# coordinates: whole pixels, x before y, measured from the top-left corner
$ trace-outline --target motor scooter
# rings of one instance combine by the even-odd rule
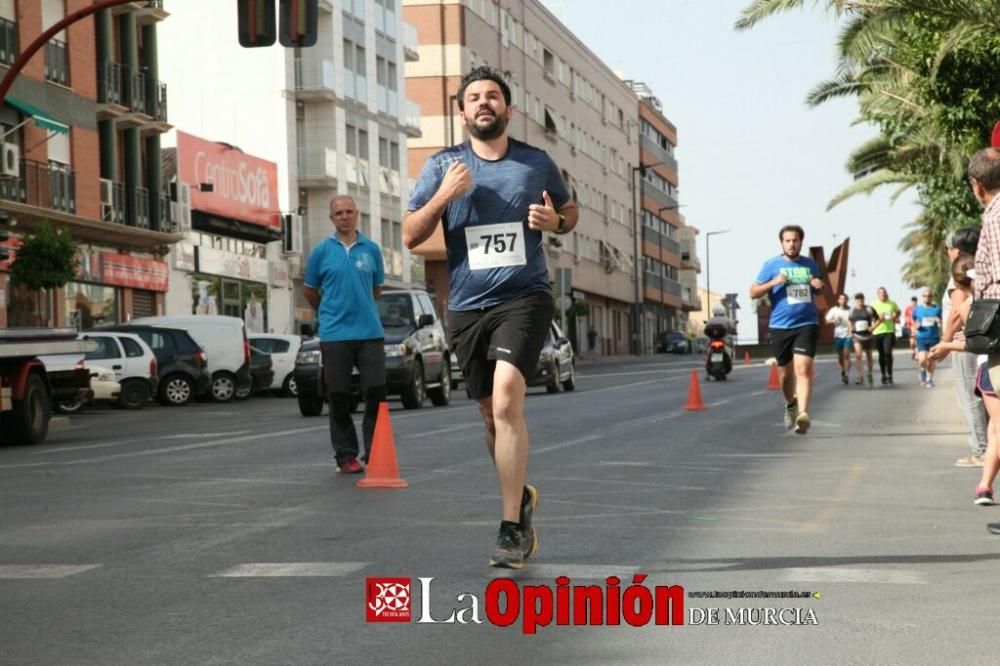
[[[717,381],[725,381],[728,375],[732,370],[732,353],[725,341],[725,335],[710,335],[710,341],[706,353],[706,374]]]

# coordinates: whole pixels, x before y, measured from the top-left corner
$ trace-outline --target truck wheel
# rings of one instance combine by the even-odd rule
[[[117,403],[122,409],[134,410],[143,408],[148,401],[150,396],[150,389],[149,384],[146,380],[140,379],[133,379],[123,383]]]
[[[9,431],[14,442],[27,444],[38,444],[43,442],[47,435],[51,413],[51,407],[48,394],[43,379],[37,374],[31,374],[26,383],[23,399],[13,401],[12,410],[4,421],[10,427]]]
[[[309,417],[318,416],[322,413],[324,401],[322,397],[303,393],[300,392],[297,397],[299,408],[302,416]]]

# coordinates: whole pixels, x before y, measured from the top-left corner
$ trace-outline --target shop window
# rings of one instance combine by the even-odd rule
[[[65,311],[68,325],[76,326],[78,330],[86,330],[101,325],[118,323],[120,309],[119,292],[117,288],[108,286],[71,282],[65,286]]]

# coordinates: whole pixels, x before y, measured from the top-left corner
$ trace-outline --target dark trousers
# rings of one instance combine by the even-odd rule
[[[892,352],[895,342],[895,333],[885,333],[883,334],[876,334],[874,337],[878,355],[879,365],[882,377],[892,377],[893,373],[893,356]]]
[[[337,342],[321,342],[324,376],[330,408],[330,435],[338,466],[350,459],[359,457],[359,444],[351,413],[351,381],[353,368],[357,368],[360,375],[360,387],[365,406],[365,411],[362,427],[365,450],[363,460],[367,462],[371,449],[379,403],[386,400],[386,381],[384,343],[382,339]]]

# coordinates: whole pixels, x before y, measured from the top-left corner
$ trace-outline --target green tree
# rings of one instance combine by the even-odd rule
[[[77,270],[76,246],[68,231],[54,231],[46,220],[34,231],[21,239],[21,243],[10,269],[14,282],[32,289],[50,289],[62,287],[74,278]]]

